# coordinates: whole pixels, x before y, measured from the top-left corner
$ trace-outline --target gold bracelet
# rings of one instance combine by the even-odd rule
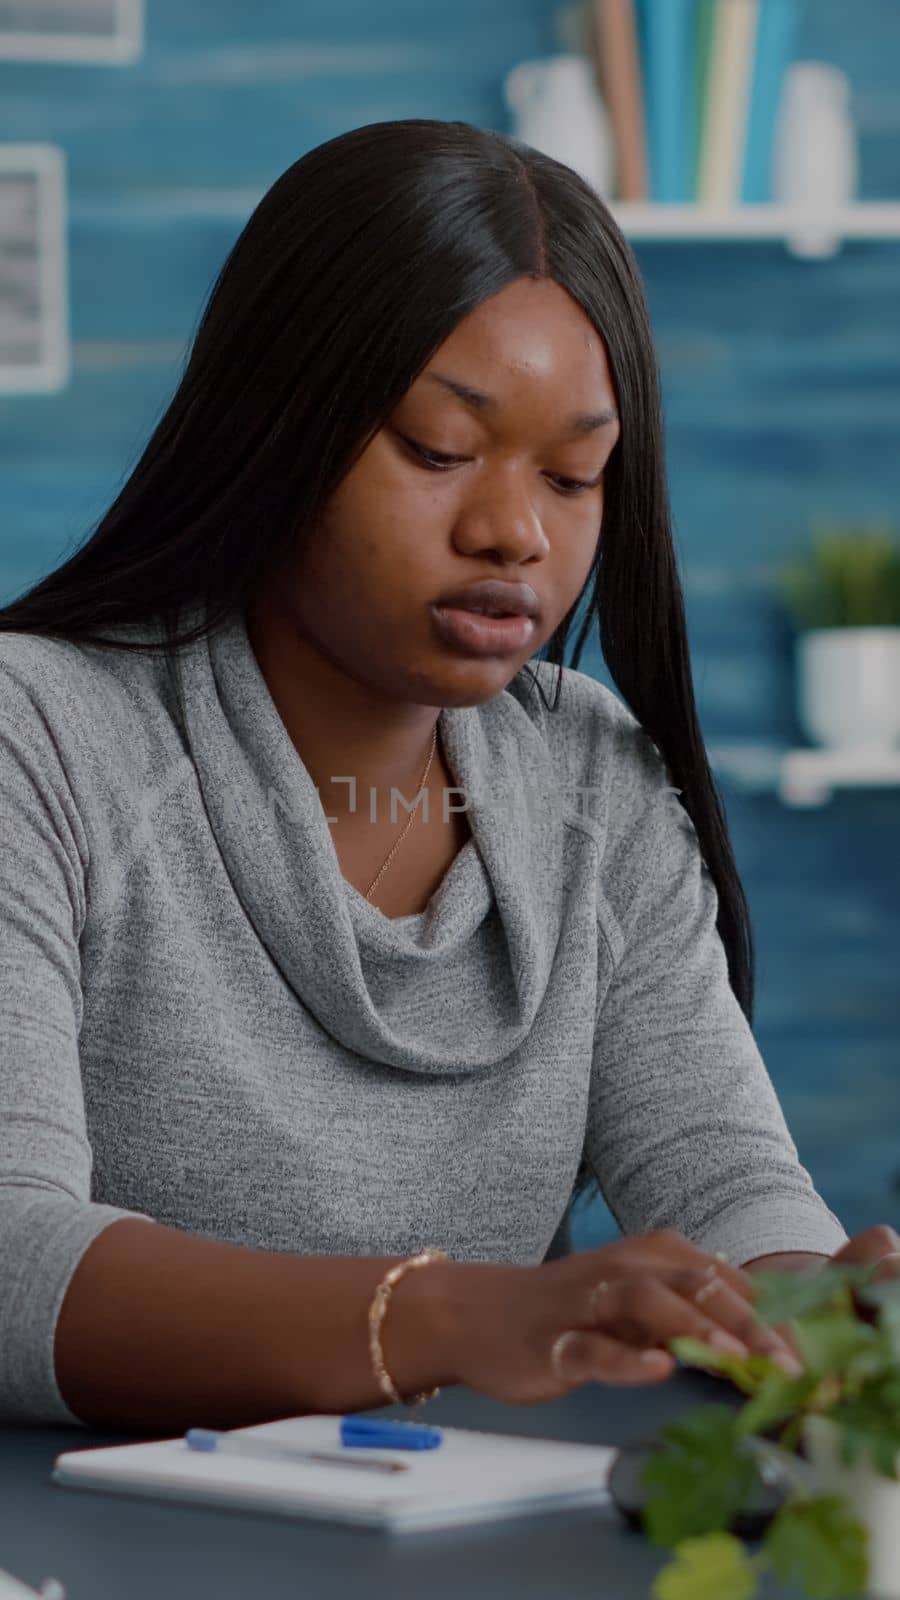
[[[376,1288],[368,1313],[370,1354],[373,1368],[383,1393],[391,1402],[414,1406],[436,1397],[440,1392],[439,1387],[423,1392],[409,1400],[402,1399],[385,1368],[380,1343],[380,1327],[384,1317],[394,1284],[410,1269],[436,1261],[449,1261],[449,1256],[445,1252],[434,1247],[429,1248],[391,1268]]]

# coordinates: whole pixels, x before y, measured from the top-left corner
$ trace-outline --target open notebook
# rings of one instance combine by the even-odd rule
[[[67,1486],[350,1522],[401,1532],[493,1520],[544,1510],[608,1503],[607,1476],[616,1450],[609,1446],[553,1441],[444,1427],[442,1443],[434,1450],[365,1450],[365,1455],[407,1461],[410,1471],[385,1475],[318,1463],[251,1460],[233,1455],[191,1451],[181,1438],[70,1451],[56,1457],[52,1481]],[[232,1430],[235,1435],[277,1440],[303,1448],[340,1450],[340,1416],[318,1413]]]

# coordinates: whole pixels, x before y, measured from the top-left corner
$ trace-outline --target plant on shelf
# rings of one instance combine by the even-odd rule
[[[863,1594],[878,1580],[878,1594],[900,1594],[900,1575],[895,1564],[900,1543],[900,1279],[871,1282],[876,1266],[829,1265],[811,1273],[759,1273],[755,1312],[764,1323],[790,1326],[804,1371],[793,1378],[763,1355],[731,1356],[690,1337],[671,1340],[671,1351],[686,1365],[724,1373],[749,1400],[739,1409],[717,1403],[701,1407],[660,1430],[661,1445],[642,1474],[650,1496],[643,1521],[652,1543],[674,1547],[674,1558],[657,1575],[652,1590],[654,1600],[751,1600],[765,1571],[821,1600]],[[755,1489],[776,1482],[787,1492],[754,1554],[728,1529]],[[835,1492],[835,1484],[850,1485],[847,1493]],[[872,1495],[872,1483],[890,1491]],[[797,1453],[802,1442],[808,1459]]]
[[[893,750],[900,735],[900,546],[885,524],[841,525],[818,522],[814,527],[812,553],[805,562],[792,562],[777,569],[777,591],[796,628],[797,710],[805,733],[814,743],[833,748]]]
[[[900,626],[900,548],[887,525],[877,523],[846,526],[817,522],[812,537],[812,553],[806,561],[786,564],[778,569],[777,584],[782,599],[798,632],[832,627]]]

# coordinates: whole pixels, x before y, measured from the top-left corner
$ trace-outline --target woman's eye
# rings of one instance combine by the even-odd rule
[[[556,477],[556,483],[566,486],[559,491],[565,495],[572,495],[590,490],[599,486],[599,482],[594,482]]]
[[[408,447],[433,470],[443,470],[465,459],[432,451],[412,440],[401,435]],[[559,487],[558,492],[564,496],[570,497],[599,487],[600,480],[588,481],[553,475],[553,480]]]
[[[412,451],[430,465],[437,467],[442,467],[454,463],[460,458],[431,451],[425,447],[418,444],[412,439],[404,438],[404,441]]]

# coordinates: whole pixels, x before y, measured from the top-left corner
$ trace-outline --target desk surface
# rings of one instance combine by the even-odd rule
[[[651,1580],[668,1555],[628,1528],[613,1507],[554,1512],[452,1530],[436,1530],[392,1538],[381,1531],[261,1514],[116,1497],[54,1485],[48,1477],[55,1457],[64,1450],[135,1441],[147,1435],[0,1425],[0,1567],[36,1589],[51,1575],[64,1585],[68,1600],[258,1600],[345,1600],[357,1594],[368,1600],[461,1600],[630,1600],[649,1596]],[[587,1385],[560,1401],[518,1407],[502,1405],[460,1387],[447,1389],[426,1407],[429,1421],[514,1434],[618,1445],[650,1435],[662,1422],[706,1401],[742,1403],[736,1390],[709,1375],[683,1371],[661,1385],[634,1387]],[[759,1598],[770,1600],[790,1592],[766,1581]],[[409,1415],[401,1408],[385,1408],[378,1415]]]

